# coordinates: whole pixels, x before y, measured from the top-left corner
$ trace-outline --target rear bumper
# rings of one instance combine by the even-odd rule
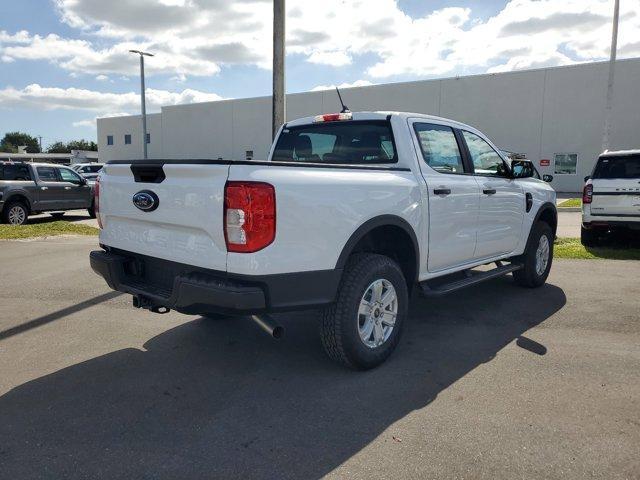
[[[338,269],[332,270],[259,276],[239,275],[196,267],[138,254],[107,248],[107,251],[94,251],[90,253],[90,263],[93,270],[105,279],[111,289],[134,295],[139,305],[146,308],[165,307],[187,314],[208,314],[212,313],[243,314],[263,313],[310,308],[328,304],[334,301],[342,271]]]
[[[583,213],[582,220],[582,226],[586,229],[620,228],[640,229],[640,215],[592,215]]]

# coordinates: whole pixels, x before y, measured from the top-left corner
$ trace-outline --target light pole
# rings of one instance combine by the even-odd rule
[[[610,145],[610,141],[612,117],[613,96],[614,84],[614,75],[617,50],[617,41],[619,17],[619,0],[615,0],[612,33],[609,68],[608,81],[605,111],[605,120],[603,136],[602,149],[603,151],[608,149]]]
[[[144,63],[144,56],[155,56],[150,53],[137,50],[129,50],[129,52],[134,53],[139,55],[140,61],[141,90],[141,102],[142,124],[143,135],[142,136],[144,159],[147,159],[147,138],[146,115],[145,92]]]
[[[286,98],[285,95],[285,18],[286,14],[285,5],[285,0],[273,0],[273,81],[272,104],[272,138],[274,138],[279,128],[285,121]]]

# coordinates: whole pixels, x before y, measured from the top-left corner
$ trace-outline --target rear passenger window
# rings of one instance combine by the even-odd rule
[[[43,181],[58,181],[58,179],[56,173],[55,168],[51,167],[37,167],[37,169],[38,177]]]
[[[414,128],[419,141],[422,154],[425,162],[433,169],[441,173],[464,173],[464,168],[458,145],[452,129],[448,126],[423,123],[415,123]]]
[[[24,165],[8,164],[0,165],[0,180],[13,181],[27,181],[31,180],[30,172],[28,167]]]

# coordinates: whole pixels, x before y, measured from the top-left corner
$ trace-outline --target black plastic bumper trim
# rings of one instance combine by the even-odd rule
[[[141,297],[146,305],[167,307],[183,313],[194,314],[219,313],[242,314],[263,313],[311,308],[328,304],[334,301],[342,273],[342,269],[303,272],[257,276],[232,274],[188,265],[106,247],[110,251],[94,251],[90,253],[91,268],[103,278],[112,289]],[[145,266],[154,266],[156,271],[171,272],[172,284],[156,281],[151,274],[144,274]]]

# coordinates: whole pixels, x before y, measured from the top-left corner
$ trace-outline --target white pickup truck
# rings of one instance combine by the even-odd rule
[[[426,295],[439,295],[511,272],[519,285],[536,288],[544,283],[551,267],[557,219],[554,189],[535,177],[531,162],[505,159],[483,134],[467,125],[437,117],[409,113],[347,112],[293,120],[282,126],[266,161],[180,160],[108,161],[99,179],[95,204],[101,226],[99,251],[90,252],[91,267],[114,289],[134,295],[134,306],[161,313],[171,310],[213,318],[223,315],[247,315],[276,337],[283,331],[269,313],[322,307],[321,338],[329,357],[353,368],[366,369],[382,363],[397,346],[407,314],[409,296],[416,285]],[[496,267],[479,271],[474,267],[492,264]]]

